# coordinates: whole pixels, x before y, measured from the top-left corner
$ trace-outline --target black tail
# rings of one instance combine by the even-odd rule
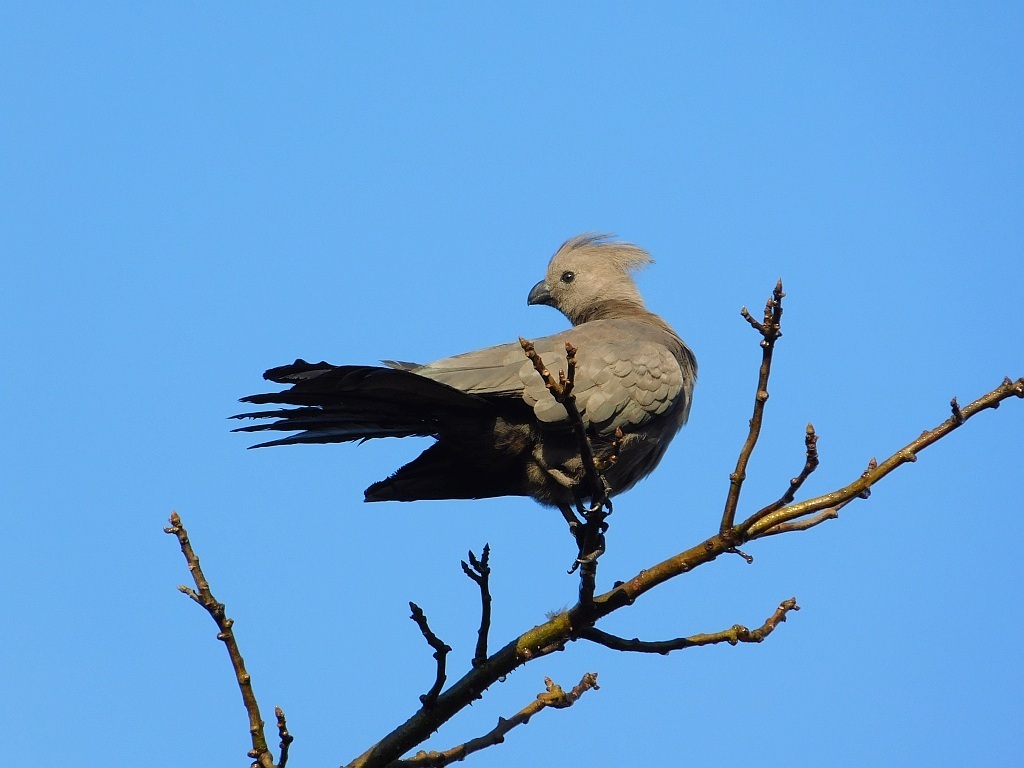
[[[243,432],[274,431],[299,432],[290,436],[261,443],[252,447],[293,444],[343,442],[383,437],[438,436],[442,423],[447,427],[466,418],[477,421],[491,409],[486,400],[405,370],[371,366],[334,366],[324,362],[313,364],[297,359],[294,364],[268,370],[263,378],[281,384],[291,384],[290,388],[276,393],[258,394],[243,398],[240,402],[299,406],[239,414],[231,418],[276,419],[272,422],[250,425],[233,430]]]
[[[387,501],[412,501],[430,499],[475,499],[511,495],[530,495],[523,482],[524,476],[521,457],[495,452],[487,435],[483,435],[475,449],[438,442],[426,450],[417,458],[384,480],[375,483],[365,490],[364,500],[368,502]]]

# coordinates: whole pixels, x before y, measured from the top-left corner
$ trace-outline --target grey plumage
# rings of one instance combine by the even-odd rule
[[[364,494],[367,501],[530,496],[544,504],[571,506],[584,472],[564,407],[555,402],[517,342],[470,352],[423,365],[387,361],[387,367],[312,364],[301,361],[265,372],[264,378],[291,387],[281,392],[243,397],[243,402],[295,406],[237,416],[276,420],[244,427],[236,431],[284,431],[297,433],[255,446],[352,441],[391,436],[434,436],[437,442],[389,478],[371,485]],[[613,495],[627,490],[656,467],[669,443],[688,417],[697,368],[693,353],[661,318],[646,309],[630,273],[653,260],[638,246],[608,240],[606,236],[580,235],[564,243],[551,259],[545,278],[530,291],[528,303],[555,306],[574,324],[571,329],[533,342],[552,371],[564,366],[566,340],[578,348],[575,394],[598,458],[611,454],[616,427],[625,433],[617,460],[606,473]]]

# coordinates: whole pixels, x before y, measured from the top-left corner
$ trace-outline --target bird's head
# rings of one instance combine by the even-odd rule
[[[552,257],[544,279],[535,285],[528,295],[528,304],[546,304],[559,310],[575,325],[593,318],[596,310],[601,307],[613,306],[644,311],[645,306],[631,275],[633,271],[654,262],[649,253],[635,245],[609,240],[611,236],[586,233],[566,241]]]

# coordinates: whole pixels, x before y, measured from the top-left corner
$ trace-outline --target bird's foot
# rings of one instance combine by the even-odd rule
[[[577,546],[578,554],[568,573],[573,573],[583,565],[593,563],[605,552],[605,534],[609,526],[605,519],[612,511],[611,501],[606,498],[592,503],[588,506],[584,505],[583,500],[577,498],[575,511],[567,505],[560,505],[559,508],[567,522]]]
[[[592,546],[587,546],[581,547],[579,555],[574,566],[574,570],[582,565],[595,562],[606,551],[605,542],[605,537],[603,531],[597,534],[596,538]]]
[[[593,563],[606,551],[605,534],[609,527],[602,516],[595,516],[581,526],[580,534],[577,538],[578,555],[573,565],[569,571],[570,575],[583,565]]]

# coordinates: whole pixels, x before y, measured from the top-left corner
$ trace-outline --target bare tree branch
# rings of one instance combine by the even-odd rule
[[[437,661],[435,682],[426,694],[420,696],[420,700],[424,709],[428,709],[434,705],[446,680],[446,656],[453,649],[439,639],[431,630],[428,624],[426,616],[420,607],[414,603],[410,602],[411,617],[417,625],[426,641],[434,650],[433,658]]]
[[[757,538],[780,523],[786,523],[817,512],[844,504],[857,497],[864,497],[877,482],[903,464],[915,462],[918,453],[960,427],[981,411],[997,408],[1002,401],[1010,397],[1024,398],[1024,377],[1015,381],[1005,378],[1001,385],[959,410],[959,418],[955,414],[932,430],[925,430],[922,434],[879,464],[873,460],[868,469],[858,479],[839,490],[790,505],[757,519],[749,519],[740,525],[748,539]]]
[[[486,662],[468,673],[443,693],[430,711],[418,713],[350,764],[348,768],[368,768],[387,765],[424,740],[459,710],[475,699],[494,682],[527,662],[565,647],[566,642],[580,638],[602,618],[619,609],[631,605],[644,594],[664,582],[731,552],[747,541],[782,532],[802,530],[822,522],[847,503],[870,492],[871,487],[899,465],[908,461],[926,446],[945,436],[959,425],[953,418],[926,433],[880,465],[872,463],[857,480],[838,491],[803,502],[787,504],[758,518],[757,513],[740,524],[732,526],[695,546],[642,571],[604,594],[585,600],[586,593],[581,588],[581,601],[570,609],[553,616],[545,623],[530,630],[492,655]],[[1008,378],[1002,385],[961,410],[962,423],[986,408],[993,408],[1009,396],[1024,397],[1024,378],[1012,383]],[[779,308],[772,303],[783,297],[774,295],[766,310],[766,324],[747,319],[757,328],[768,327],[768,338],[762,340],[762,349],[769,348],[778,335]],[[770,356],[767,352],[763,355],[758,402],[754,412],[758,421],[763,413]],[[757,437],[758,430],[753,424],[739,462],[744,470]],[[730,485],[730,496],[735,495],[736,501],[726,505],[735,511],[741,480]],[[812,471],[805,460],[806,475]],[[809,517],[827,510],[831,513]],[[798,518],[810,518],[797,524]],[[781,284],[775,290],[781,295]]]
[[[740,643],[760,643],[781,623],[786,621],[786,616],[789,611],[800,610],[794,597],[782,602],[771,617],[766,620],[762,626],[753,630],[738,624],[726,630],[708,634],[700,634],[663,641],[642,641],[636,638],[628,639],[616,636],[593,627],[587,628],[577,633],[578,637],[607,647],[613,650],[620,651],[651,653],[666,655],[673,651],[722,643],[733,645]]]
[[[567,708],[576,702],[587,690],[599,690],[596,673],[587,673],[571,691],[566,692],[549,678],[545,678],[546,691],[538,695],[536,699],[509,719],[499,718],[497,726],[489,732],[482,736],[443,752],[419,752],[410,759],[393,761],[387,768],[442,768],[453,762],[464,760],[468,755],[503,742],[506,734],[517,726],[525,724],[536,714],[546,708]]]
[[[209,584],[201,568],[199,559],[191,545],[188,534],[178,514],[172,511],[169,522],[171,526],[164,529],[165,533],[175,535],[196,585],[196,589],[181,585],[177,588],[203,607],[218,625],[217,639],[223,641],[227,649],[249,719],[252,748],[248,754],[260,768],[275,768],[274,759],[268,747],[258,703],[252,688],[251,680],[233,632],[233,620],[226,616],[225,606],[214,598]],[[282,735],[281,763],[276,768],[283,768],[287,759],[288,746],[294,738],[286,732],[284,713],[277,707],[278,722]]]
[[[492,600],[489,590],[489,578],[491,570],[489,564],[490,546],[486,543],[478,560],[472,551],[468,552],[469,563],[462,561],[461,565],[465,574],[479,586],[481,597],[481,619],[478,634],[478,639],[472,663],[474,667],[481,666],[487,659],[487,649],[491,615],[491,606]]]
[[[720,531],[724,533],[730,530],[733,526],[742,486],[746,476],[746,468],[759,436],[762,423],[765,404],[769,398],[768,385],[775,342],[781,335],[782,300],[785,295],[780,278],[765,307],[763,322],[757,323],[744,306],[740,312],[750,325],[762,335],[762,358],[753,412],[749,425],[748,435],[741,449],[734,472],[730,476],[730,486],[721,522]]]
[[[950,419],[911,443],[881,464],[869,469],[854,482],[837,491],[790,505],[754,523],[748,520],[732,529],[727,535],[719,534],[644,571],[610,591],[595,598],[595,621],[624,606],[632,604],[642,595],[665,581],[713,560],[736,545],[759,537],[779,523],[789,522],[832,507],[837,509],[862,494],[900,465],[911,460],[910,456],[953,431],[957,425]],[[1014,382],[1007,379],[1001,385],[963,409],[965,422],[984,409],[996,407],[1001,401],[1011,397],[1024,398],[1024,377]]]
[[[737,548],[752,540],[811,528],[837,516],[839,510],[857,498],[867,498],[875,484],[902,464],[915,461],[918,453],[979,414],[1011,397],[1024,398],[1024,378],[1005,382],[962,409],[953,398],[950,418],[914,440],[879,464],[873,458],[859,477],[839,490],[799,502],[793,502],[804,481],[819,466],[814,428],[808,424],[804,467],[782,496],[736,525],[735,519],[746,468],[760,434],[774,343],[780,336],[783,292],[780,280],[766,306],[763,323],[756,320],[744,309],[742,315],[761,335],[762,359],[753,417],[730,484],[719,533],[641,572],[602,595],[595,594],[597,558],[603,550],[604,519],[611,510],[601,472],[608,464],[598,464],[572,393],[577,351],[567,344],[567,372],[554,379],[530,343],[521,339],[524,350],[554,396],[566,405],[578,442],[591,495],[590,509],[583,509],[581,493],[577,505],[585,520],[582,534],[576,536],[580,549],[580,600],[575,606],[550,616],[546,622],[527,631],[488,656],[487,637],[490,627],[488,547],[478,561],[471,551],[462,570],[481,587],[481,624],[472,668],[444,691],[446,655],[451,649],[432,633],[421,610],[410,602],[413,617],[438,660],[435,684],[421,699],[424,706],[351,763],[348,768],[381,768],[385,766],[444,766],[478,750],[501,742],[505,734],[545,707],[569,706],[586,690],[597,687],[595,675],[588,675],[568,694],[549,681],[546,694],[483,736],[444,752],[421,752],[411,758],[401,759],[464,708],[481,697],[490,686],[524,664],[565,648],[568,642],[583,639],[622,651],[658,653],[717,643],[761,642],[797,607],[794,599],[783,602],[765,624],[753,631],[738,625],[722,632],[658,641],[627,640],[596,629],[598,620],[633,603],[656,586],[728,553],[741,553]],[[223,607],[214,600],[177,515],[172,515],[170,533],[177,534],[198,589],[180,588],[212,614],[228,647],[253,728],[253,756],[261,768],[274,766],[263,736],[263,725]],[[284,764],[291,739],[280,711],[278,721]],[[562,510],[575,536],[579,523],[570,507]]]

